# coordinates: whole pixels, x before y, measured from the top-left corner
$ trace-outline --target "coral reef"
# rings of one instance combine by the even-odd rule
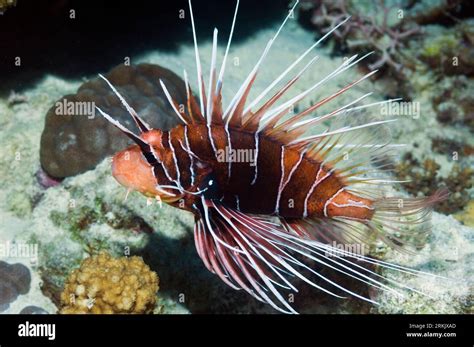
[[[343,49],[348,49],[352,52],[369,51],[376,50],[376,58],[369,66],[370,70],[384,67],[388,67],[400,75],[404,73],[408,62],[407,57],[403,56],[401,50],[412,37],[421,33],[420,27],[415,23],[405,20],[403,16],[403,7],[398,4],[386,5],[384,1],[377,1],[365,10],[360,2],[340,0],[335,1],[329,0],[318,1],[310,0],[305,2],[312,4],[311,23],[323,32],[328,32],[344,19],[351,16],[351,20],[334,32],[334,37]]]
[[[420,24],[426,24],[443,21],[449,16],[455,16],[459,14],[463,9],[463,0],[419,0],[415,2],[413,0],[408,17],[408,18]]]
[[[49,175],[58,178],[68,177],[91,169],[97,165],[103,158],[125,148],[129,143],[116,128],[106,121],[94,109],[96,105],[132,130],[134,126],[126,110],[106,82],[98,77],[85,83],[79,88],[76,94],[64,96],[51,107],[46,116],[45,125],[41,138],[40,157],[41,166]],[[169,91],[179,104],[185,100],[185,92],[184,81],[171,71],[157,65],[147,64],[142,64],[135,66],[119,65],[105,75],[130,104],[153,128],[168,129],[177,124],[178,120],[167,100],[159,83],[160,78],[165,83]]]
[[[58,305],[60,301],[60,294],[66,280],[65,275],[72,268],[78,267],[84,256],[106,251],[116,257],[120,256],[140,253],[147,243],[151,232],[153,228],[148,218],[145,220],[139,216],[135,210],[123,204],[125,193],[110,175],[110,163],[105,159],[99,166],[101,170],[89,171],[72,179],[66,179],[63,184],[47,190],[43,198],[34,211],[34,219],[39,221],[32,226],[34,234],[31,241],[38,243],[43,251],[40,256],[39,268],[43,282],[42,290],[45,295]],[[129,200],[135,203],[134,194],[130,194]],[[47,229],[47,237],[41,236]]]
[[[403,181],[408,180],[410,182],[403,183],[403,187],[410,193],[416,196],[420,194],[427,196],[432,194],[441,187],[446,187],[450,192],[449,199],[434,206],[436,210],[445,213],[453,213],[462,209],[466,206],[470,199],[470,195],[467,191],[473,186],[473,180],[474,170],[470,167],[462,167],[458,164],[454,164],[449,176],[445,178],[439,176],[438,173],[440,166],[434,159],[425,159],[422,164],[410,153],[406,153],[401,163],[396,166],[395,171],[398,178]]]
[[[474,96],[472,92],[474,89],[474,80],[463,76],[445,77],[439,84],[432,98],[433,107],[436,112],[436,116],[439,122],[453,126],[465,126],[469,128],[471,132],[474,132]]]
[[[91,225],[96,224],[106,224],[115,229],[123,229],[137,232],[145,232],[150,233],[154,230],[141,218],[135,215],[130,211],[125,208],[110,207],[102,200],[97,196],[91,206],[86,205],[71,207],[65,212],[56,211],[51,211],[50,218],[57,227],[68,229],[71,233],[71,237],[85,243],[87,238],[86,234]],[[100,247],[100,241],[98,241],[97,247]],[[78,196],[77,193],[72,196]]]
[[[459,20],[456,16],[466,16],[464,8],[470,6],[461,0],[447,1],[442,0],[414,2],[391,0],[357,1],[350,0],[305,0],[300,13],[301,21],[324,33],[329,31],[350,15],[350,20],[334,32],[336,54],[360,54],[365,52],[374,51],[368,69],[382,69],[376,76],[381,81],[380,87],[388,95],[396,97],[402,96],[406,99],[416,100],[425,87],[431,88],[436,94],[437,85],[432,81],[443,81],[446,76],[455,75],[473,76],[474,70],[474,31],[473,19]],[[468,123],[472,124],[472,112],[464,112]],[[441,113],[454,113],[452,105],[446,110],[442,107]]]
[[[423,62],[427,64],[430,69],[434,70],[441,75],[459,75],[472,76],[474,73],[474,31],[473,27],[474,21],[473,19],[462,22],[451,28],[448,28],[437,25],[431,25],[426,27],[424,31],[425,33],[421,50],[418,46],[418,58]]]
[[[88,258],[83,261],[79,269],[74,270],[69,277],[61,297],[62,306],[60,310],[61,314],[90,313],[98,314],[103,313],[151,313],[155,306],[159,280],[157,275],[143,261],[140,257],[123,257],[116,259],[106,253],[100,253],[99,255]]]
[[[27,267],[21,264],[10,264],[0,260],[0,311],[6,310],[12,302],[16,300],[19,295],[27,294],[30,289],[31,279],[31,274]]]
[[[81,84],[80,80],[63,79],[54,74],[21,91],[28,98],[27,102],[8,104],[8,94],[0,98],[0,151],[1,195],[8,198],[0,200],[0,240],[7,234],[7,239],[39,244],[39,265],[31,270],[33,280],[29,294],[18,297],[5,313],[18,313],[33,303],[51,313],[56,312],[61,305],[61,293],[72,270],[79,267],[83,259],[99,251],[106,251],[114,257],[122,257],[128,247],[131,255],[141,255],[148,266],[160,275],[160,292],[153,313],[275,313],[272,309],[249,297],[222,284],[217,277],[208,272],[196,253],[192,233],[193,216],[165,205],[149,204],[146,199],[133,192],[124,200],[126,192],[110,175],[110,163],[105,159],[93,169],[75,176],[65,178],[62,183],[47,190],[39,190],[35,176],[39,163],[39,145],[44,116],[51,105],[65,94],[73,94]],[[412,296],[404,290],[409,300],[401,303],[381,296],[381,306],[371,307],[357,300],[340,300],[308,287],[301,288],[301,293],[295,299],[295,306],[303,313],[346,313],[385,312],[410,313],[422,311],[436,313],[459,313],[468,311],[469,287],[456,283],[441,291],[439,281],[426,281],[423,277],[412,285],[424,289],[430,294],[434,291],[441,294],[432,300],[425,296]],[[472,229],[462,225],[454,218],[434,212],[433,233],[426,248],[415,258],[401,258],[385,249],[378,255],[382,259],[443,276],[452,276],[456,278],[472,278],[473,264]],[[283,70],[282,62],[290,62],[314,42],[313,34],[298,27],[296,21],[288,21],[288,30],[282,30],[266,63],[255,82],[256,90],[262,90]],[[393,124],[394,129],[402,134],[396,139],[402,143],[419,142],[418,155],[432,155],[430,137],[433,133],[445,139],[445,135],[452,127],[441,127],[430,108],[430,90],[422,101],[427,107],[419,123],[407,118]],[[232,55],[240,57],[239,65],[230,65],[226,72],[224,99],[230,101],[242,80],[255,63],[255,52],[260,50],[274,32],[272,28],[255,34],[243,43],[234,46]],[[159,64],[175,71],[195,71],[194,48],[192,44],[181,47],[178,52],[152,51],[132,61]],[[319,61],[317,68],[308,70],[294,87],[295,96],[339,65],[342,58],[331,56],[331,46],[318,48]],[[334,108],[345,105],[364,93],[376,90],[369,102],[380,101],[386,94],[378,80],[363,90],[354,90],[333,101]],[[350,81],[362,76],[358,69],[350,69],[345,77]],[[329,90],[314,90],[313,100],[322,99]],[[211,54],[202,54],[202,66],[209,66]],[[204,41],[202,52],[211,52],[212,41]],[[398,274],[394,281],[410,284],[402,274]],[[436,157],[444,176],[447,165]],[[129,229],[149,230],[144,226],[148,226],[155,232],[134,232]],[[464,139],[453,132],[453,138],[464,144]],[[190,74],[190,82],[196,86],[195,74]],[[454,249],[460,249],[459,256],[452,255]],[[327,87],[332,89],[341,85],[334,83]],[[21,153],[21,160],[14,160],[17,153]],[[115,229],[116,221],[124,227]],[[110,94],[111,103],[117,101]],[[93,218],[87,218],[86,213],[91,213]]]

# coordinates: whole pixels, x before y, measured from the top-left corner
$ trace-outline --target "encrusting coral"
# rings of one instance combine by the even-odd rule
[[[444,78],[441,82],[437,84],[437,88],[432,99],[433,108],[436,112],[436,116],[438,121],[444,124],[454,126],[466,126],[472,133],[474,130],[474,97],[472,93],[474,86],[474,81],[466,76],[453,76]]]
[[[424,160],[422,164],[409,153],[407,153],[400,164],[396,166],[395,171],[397,176],[400,180],[409,181],[402,185],[408,192],[416,196],[420,193],[426,196],[433,194],[439,187],[444,186],[449,190],[450,194],[448,199],[436,205],[435,210],[445,213],[453,213],[461,210],[468,204],[470,197],[467,191],[472,187],[474,171],[471,167],[462,167],[457,164],[453,165],[451,172],[446,178],[439,177],[438,173],[440,166],[436,161],[430,158]]]
[[[474,31],[473,27],[474,21],[471,19],[460,23],[451,28],[447,28],[437,25],[426,26],[423,44],[417,47],[418,57],[423,62],[428,65],[429,69],[434,71],[441,76],[451,76],[455,75],[474,76],[474,64],[473,60],[474,54]]]
[[[65,314],[87,313],[100,314],[119,314],[132,313],[139,314],[152,312],[156,302],[156,293],[159,288],[159,277],[143,261],[141,257],[127,257],[115,258],[105,252],[85,259],[79,269],[74,270],[69,277],[61,296],[61,306],[60,313]]]

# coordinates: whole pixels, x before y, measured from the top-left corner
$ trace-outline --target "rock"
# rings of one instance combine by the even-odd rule
[[[379,292],[377,296],[380,305],[372,310],[379,313],[402,314],[450,314],[468,312],[474,305],[472,298],[472,290],[474,274],[474,250],[472,229],[462,225],[452,217],[433,212],[432,222],[433,228],[430,240],[425,248],[415,254],[404,254],[391,250],[387,254],[384,260],[422,271],[431,273],[442,277],[426,276],[414,276],[386,269],[381,272],[395,281],[419,290],[428,295],[402,290],[403,297],[398,297],[385,292]]]
[[[22,295],[28,293],[30,289],[31,279],[31,274],[27,267],[21,264],[10,264],[0,260],[0,305],[5,311],[9,306],[9,304],[15,301],[19,295]]]
[[[49,314],[47,311],[40,307],[36,306],[27,306],[20,311],[19,314]]]
[[[453,75],[472,76],[474,73],[474,47],[471,41],[474,34],[473,24],[474,20],[467,20],[466,22],[462,22],[454,27],[448,28],[438,25],[432,25],[426,26],[425,34],[421,48],[418,45],[419,58],[428,65],[430,69],[439,71],[440,74],[452,76]]]
[[[94,106],[97,106],[131,129],[135,129],[133,122],[126,110],[106,82],[99,78],[83,83],[76,94],[66,95],[55,103],[49,110],[46,116],[45,125],[41,138],[40,157],[41,166],[50,176],[61,178],[75,175],[94,168],[103,158],[125,148],[129,142],[119,131],[96,112]],[[119,65],[104,76],[111,82],[127,101],[152,127],[167,130],[178,124],[179,120],[172,109],[159,83],[161,78],[177,103],[184,102],[186,94],[183,80],[171,71],[154,64],[142,64],[135,66]]]

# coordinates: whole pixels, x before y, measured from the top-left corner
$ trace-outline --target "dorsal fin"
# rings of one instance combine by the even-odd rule
[[[189,84],[188,75],[186,71],[187,70],[184,70],[184,74],[185,84],[187,96],[187,107],[189,118],[190,118],[192,123],[198,122],[197,123],[205,122],[205,120],[202,114],[198,104],[195,98],[191,88]]]
[[[246,111],[243,117],[243,127],[251,131],[258,131],[262,119],[266,114],[266,113],[289,89],[314,62],[318,57],[316,56],[294,77],[290,80],[277,92],[254,113],[251,112],[251,110]],[[277,123],[272,123],[273,125]]]
[[[242,115],[248,95],[256,77],[256,73],[255,73],[250,80],[240,99],[236,105],[234,110],[231,110],[229,117],[231,120],[234,119],[238,119],[241,125],[242,121]]]
[[[212,119],[212,124],[223,124],[222,113],[223,113],[222,104],[222,95],[220,89],[217,94],[213,96],[213,103],[211,119]]]
[[[101,74],[99,74],[99,77],[103,79],[109,86],[119,99],[123,105],[127,110],[135,122],[137,126],[142,133],[151,130],[151,126],[140,117],[137,113],[127,102],[123,97],[111,83],[108,79]]]

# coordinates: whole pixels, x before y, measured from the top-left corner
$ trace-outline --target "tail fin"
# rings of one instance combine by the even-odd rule
[[[444,188],[435,192],[432,196],[424,198],[382,198],[375,200],[373,205],[376,211],[368,226],[374,232],[387,244],[400,251],[410,251],[410,248],[421,249],[425,243],[428,236],[431,231],[431,215],[433,207],[439,202],[448,199],[449,191]]]
[[[376,212],[370,220],[364,219],[359,219],[343,216],[322,219],[318,217],[292,220],[281,218],[282,224],[288,230],[302,238],[319,241],[325,244],[358,245],[368,251],[375,240],[379,239],[391,247],[401,252],[411,253],[423,247],[431,231],[431,213],[435,204],[448,198],[449,193],[447,189],[440,189],[431,196],[424,198],[402,198],[388,197],[374,198],[372,206]]]

